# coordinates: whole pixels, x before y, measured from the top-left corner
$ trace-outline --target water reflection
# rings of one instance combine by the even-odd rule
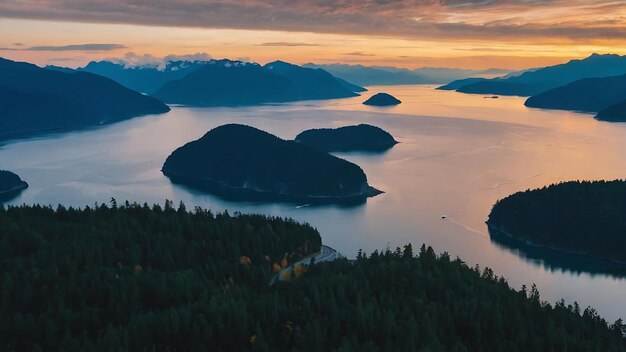
[[[547,247],[535,246],[502,233],[494,229],[488,228],[491,241],[498,246],[508,250],[520,256],[528,262],[548,270],[553,271],[570,272],[579,275],[583,273],[589,273],[592,275],[608,275],[622,278],[626,277],[626,264],[597,258],[582,254],[562,251]]]

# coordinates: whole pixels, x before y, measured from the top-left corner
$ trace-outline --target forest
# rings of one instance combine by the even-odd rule
[[[3,261],[0,276],[0,349],[8,351],[311,351],[479,351],[580,350],[619,351],[626,350],[622,320],[609,324],[592,309],[559,302],[552,304],[541,301],[536,287],[513,290],[504,278],[496,276],[491,269],[472,267],[444,253],[437,256],[432,248],[424,246],[414,253],[412,246],[368,254],[358,252],[355,260],[342,259],[295,270],[286,280],[270,287],[268,282],[277,270],[319,250],[322,241],[316,228],[288,219],[226,212],[216,213],[198,207],[189,211],[182,203],[176,207],[168,200],[163,206],[131,203],[118,204],[113,198],[110,205],[101,204],[83,208],[34,206],[0,207],[0,255]]]
[[[574,181],[551,185],[543,188],[516,193],[497,202],[494,206],[489,217],[488,224],[492,229],[521,240],[565,250],[583,252],[598,257],[622,261],[626,261],[626,181],[622,180],[612,181]]]

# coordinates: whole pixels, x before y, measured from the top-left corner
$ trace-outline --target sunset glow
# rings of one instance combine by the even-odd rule
[[[371,65],[389,65],[411,68],[423,67],[498,68],[516,69],[554,64],[587,56],[593,52],[626,54],[626,1],[502,0],[474,1],[465,0],[329,1],[229,1],[209,2],[196,0],[174,1],[118,1],[114,2],[57,0],[35,1],[8,0],[0,3],[0,56],[43,64],[66,66],[83,65],[91,60],[123,56],[130,53],[156,55],[206,53],[215,58],[241,58],[263,63],[277,59],[298,63],[345,63]]]

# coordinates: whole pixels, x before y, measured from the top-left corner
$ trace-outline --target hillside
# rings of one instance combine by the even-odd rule
[[[147,346],[156,351],[375,351],[379,350],[402,351],[511,351],[568,350],[623,351],[622,323],[609,325],[590,308],[581,312],[578,306],[542,303],[535,288],[516,291],[488,268],[481,271],[445,254],[439,256],[424,246],[415,254],[411,246],[365,255],[359,253],[355,261],[342,260],[297,269],[291,279],[268,288],[268,283],[274,271],[320,249],[320,235],[313,227],[286,219],[256,215],[216,213],[196,207],[191,213],[182,204],[176,208],[168,201],[164,207],[112,202],[111,206],[99,205],[89,209],[31,206],[0,208],[0,251],[3,255],[2,288],[3,298],[0,302],[1,348],[8,351],[143,351]]]
[[[626,122],[626,99],[614,105],[608,107],[602,110],[596,115],[596,119],[603,121],[618,122]]]
[[[539,189],[518,192],[499,201],[494,205],[488,220],[489,227],[498,233],[512,237],[524,242],[570,251],[586,253],[592,256],[626,262],[626,201],[626,181],[616,180],[614,181],[566,182]]]
[[[566,63],[527,71],[518,76],[503,78],[496,78],[467,85],[460,87],[457,91],[465,93],[529,96],[536,95],[581,79],[599,77],[606,77],[626,74],[626,56],[622,56],[609,54],[604,55],[594,54],[586,58],[573,60]]]
[[[68,73],[59,71],[43,69],[31,64],[13,61],[0,58],[0,101],[4,102],[0,115],[0,139],[4,139],[59,130],[63,131],[114,122],[141,115],[163,113],[169,111],[168,107],[156,99],[148,97],[126,88],[111,80],[97,75],[83,72]]]
[[[266,103],[275,103],[305,100],[332,99],[358,96],[353,90],[361,89],[345,82],[339,81],[325,71],[305,68],[278,61],[263,66],[253,63],[225,60],[214,60],[184,77],[167,83],[152,95],[168,103],[198,106],[233,106],[254,105]]]
[[[336,128],[332,128],[312,129],[304,131],[297,135],[295,139],[297,142],[329,152],[336,151],[381,151],[389,149],[398,143],[389,133],[378,127],[365,124],[360,124],[353,126],[347,126]]]
[[[8,200],[14,197],[24,190],[24,189],[28,188],[28,184],[24,181],[17,175],[9,171],[4,170],[0,170],[0,201]]]
[[[268,133],[249,126],[233,124],[228,124],[212,129],[201,138],[176,149],[166,160],[162,169],[163,173],[175,182],[192,186],[219,195],[237,199],[258,199],[272,201],[284,201],[326,203],[361,202],[367,198],[382,193],[368,184],[366,175],[359,166],[316,149],[306,146],[294,141],[286,141]]]
[[[121,84],[126,87],[142,93],[151,94],[168,82],[174,80],[179,79],[205,65],[208,61],[171,61],[166,63],[164,67],[146,66],[132,66],[128,67],[120,63],[115,63],[108,61],[92,61],[84,67],[77,70],[81,71],[88,72],[100,75],[111,79]]]
[[[598,112],[618,103],[626,99],[626,75],[599,78],[590,78],[579,80],[564,86],[553,89],[531,97],[525,103],[526,106],[531,107],[549,109],[558,109],[591,112]]]

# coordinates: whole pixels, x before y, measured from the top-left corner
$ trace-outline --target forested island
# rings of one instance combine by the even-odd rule
[[[342,203],[363,202],[366,198],[382,193],[368,184],[366,175],[359,166],[319,150],[294,141],[286,141],[266,132],[249,126],[236,124],[228,124],[216,128],[208,132],[201,138],[176,149],[165,162],[161,171],[173,181],[204,190],[219,195],[231,198],[254,200],[305,202],[317,203]]]
[[[43,69],[35,65],[0,58],[0,99],[2,106],[0,113],[0,139],[5,139],[55,131],[65,131],[119,121],[141,115],[169,112],[170,108],[155,98],[148,97],[124,87],[110,79],[86,72],[67,72]]]
[[[353,126],[347,126],[336,128],[330,128],[312,129],[304,131],[297,135],[295,140],[303,144],[311,146],[328,152],[337,151],[381,151],[389,149],[398,143],[391,134],[378,127],[366,124],[361,124]]]
[[[390,106],[397,105],[401,103],[402,102],[393,96],[387,93],[377,93],[368,99],[364,102],[363,103],[364,105],[379,106]]]
[[[515,193],[497,202],[492,209],[487,224],[495,235],[508,236],[533,245],[551,247],[557,249],[582,253],[593,256],[622,262],[626,262],[626,181],[621,180],[613,181],[575,181],[556,184],[544,188]]]
[[[164,206],[130,203],[119,204],[112,198],[111,204],[82,208],[30,206],[0,208],[0,250],[3,260],[0,315],[0,349],[10,351],[145,351],[216,351],[380,351],[477,351],[572,350],[623,351],[625,344],[622,320],[610,325],[590,308],[585,309],[559,302],[553,305],[541,301],[536,288],[515,290],[489,269],[472,268],[444,253],[439,256],[424,246],[415,254],[411,246],[365,255],[359,252],[355,261],[342,260],[296,269],[290,279],[270,287],[268,283],[274,272],[320,249],[320,234],[310,226],[285,219],[254,215],[216,213],[197,207],[190,212],[182,203],[176,207],[168,200]]]
[[[24,189],[28,188],[28,184],[24,181],[17,175],[12,172],[4,170],[0,170],[0,201],[8,200],[14,197],[24,190]]]

